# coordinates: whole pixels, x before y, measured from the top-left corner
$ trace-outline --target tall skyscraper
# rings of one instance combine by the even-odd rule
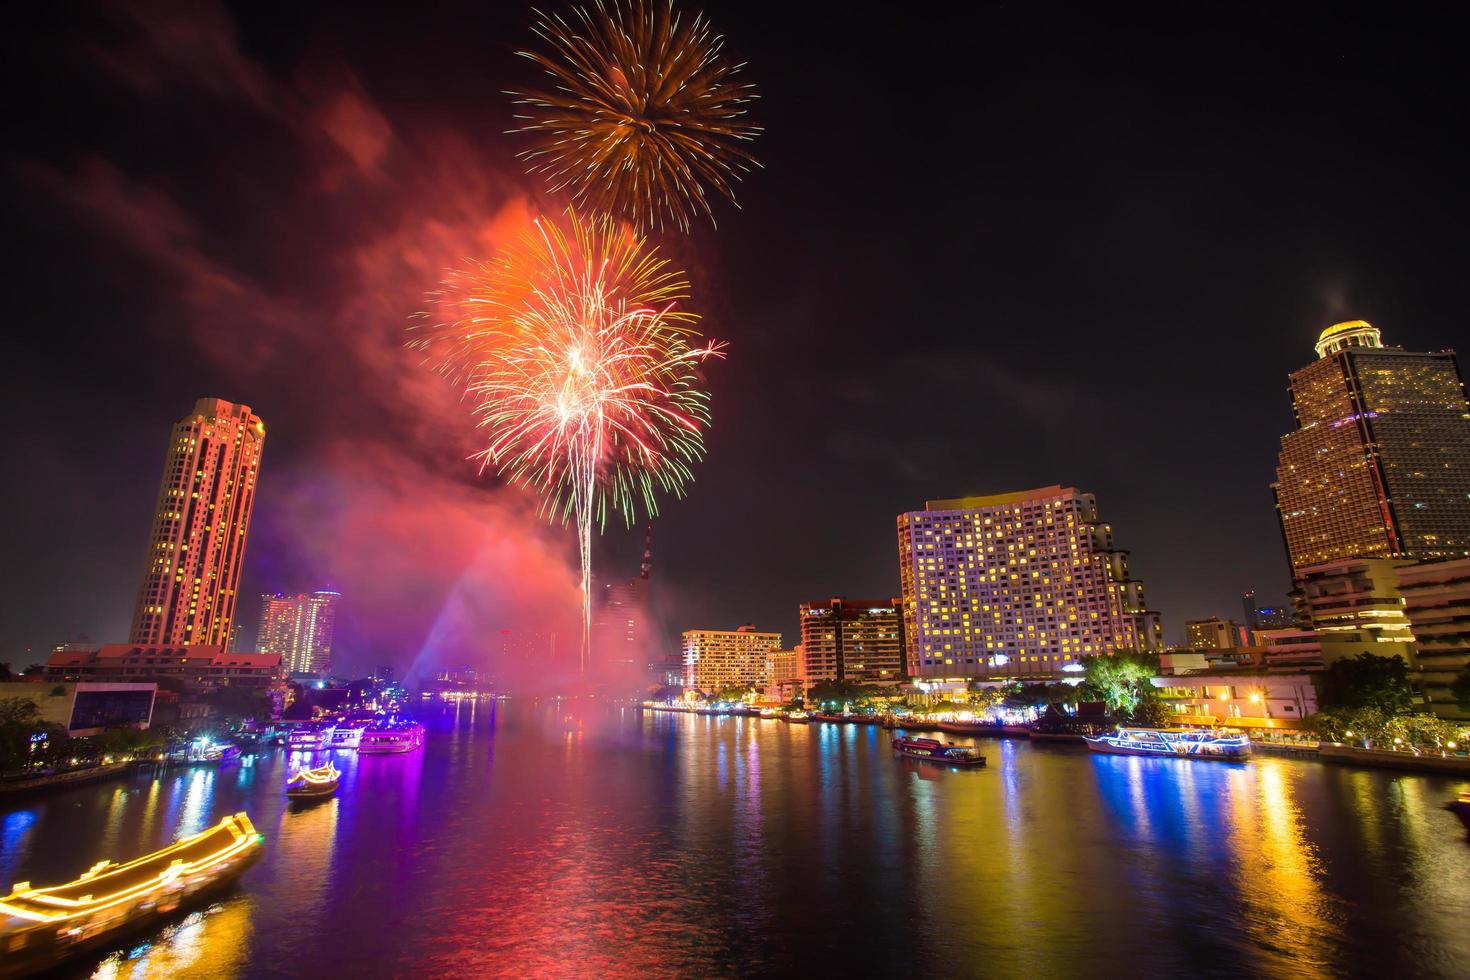
[[[757,631],[748,623],[735,630],[688,630],[683,633],[683,650],[686,686],[712,692],[730,686],[761,686],[768,676],[768,659],[772,652],[781,650],[781,634]]]
[[[335,608],[341,594],[328,591],[318,591],[311,594],[285,595],[280,593],[263,596],[257,635],[257,650],[263,653],[281,654],[283,669],[290,673],[324,673],[331,668],[335,620]]]
[[[246,406],[204,397],[173,428],[129,642],[140,645],[209,645],[224,648],[229,640],[264,436],[263,422]]]
[[[1348,558],[1432,558],[1470,555],[1470,411],[1454,352],[1418,353],[1383,347],[1379,330],[1357,319],[1324,329],[1316,346],[1318,360],[1291,375],[1290,388],[1298,429],[1282,438],[1274,493],[1283,536],[1294,575],[1302,568]]]
[[[857,684],[895,683],[905,675],[902,610],[900,599],[850,599],[839,597],[802,603],[799,610],[803,653],[803,675],[809,685],[825,680],[839,680]]]
[[[1130,577],[1127,552],[1114,547],[1111,525],[1100,521],[1094,496],[1069,487],[1051,486],[1019,492],[928,502],[925,510],[900,514],[897,521],[903,611],[909,672],[919,678],[991,678],[1053,675],[1082,656],[1127,649],[1158,650],[1163,643],[1159,614],[1147,610],[1141,582]]]
[[[626,582],[605,584],[601,590],[601,596],[594,609],[592,663],[598,666],[615,671],[646,670],[647,661],[648,580],[642,577]]]

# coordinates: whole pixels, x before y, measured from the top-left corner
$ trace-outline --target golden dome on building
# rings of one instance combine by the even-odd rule
[[[1319,358],[1323,358],[1347,348],[1356,347],[1382,347],[1380,331],[1365,320],[1351,320],[1334,324],[1322,331],[1316,344],[1316,348]]]

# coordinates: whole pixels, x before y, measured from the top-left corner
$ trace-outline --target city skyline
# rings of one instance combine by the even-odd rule
[[[1207,67],[1256,36],[1244,19],[1180,41],[1186,61],[1125,35],[1121,59],[1059,37],[1065,70],[1055,74],[990,38],[1046,31],[1031,13],[1011,10],[981,29],[983,86],[1023,84],[1038,107],[996,107],[985,146],[1033,148],[1037,156],[992,153],[971,182],[972,146],[928,141],[945,208],[916,207],[888,144],[831,166],[831,152],[878,113],[896,121],[892,147],[915,145],[939,123],[910,81],[878,94],[870,110],[807,115],[811,96],[858,79],[820,37],[826,25],[796,17],[785,34],[760,30],[760,10],[710,9],[755,66],[770,97],[762,156],[788,176],[742,188],[742,209],[722,214],[718,260],[704,229],[679,248],[703,297],[709,333],[731,340],[730,358],[712,376],[714,427],[690,494],[658,518],[655,618],[668,648],[687,625],[756,622],[794,632],[793,604],[816,594],[896,595],[888,521],[920,500],[1066,482],[1096,491],[1120,528],[1174,642],[1186,619],[1234,615],[1242,591],[1283,597],[1289,586],[1269,490],[1279,435],[1291,427],[1286,380],[1323,327],[1352,317],[1374,322],[1410,351],[1451,347],[1458,325],[1452,209],[1402,154],[1370,154],[1322,176],[1321,154],[1345,128],[1429,162],[1452,159],[1456,137],[1433,123],[1462,89],[1418,52],[1429,35],[1374,38],[1377,54],[1409,65],[1387,84],[1340,72],[1316,18],[1286,19],[1272,42],[1293,53],[1244,78],[1219,76]],[[468,625],[570,633],[554,612],[565,602],[568,535],[530,519],[527,502],[460,465],[472,447],[452,402],[401,349],[403,322],[448,265],[513,230],[540,192],[488,136],[510,127],[500,93],[517,68],[465,41],[434,36],[432,65],[385,55],[429,44],[427,14],[390,28],[372,11],[348,24],[305,10],[280,21],[220,10],[186,15],[183,35],[99,13],[61,30],[48,12],[33,12],[36,44],[17,62],[46,94],[26,118],[39,138],[13,153],[7,199],[31,245],[31,288],[16,290],[21,317],[43,318],[37,297],[78,293],[119,322],[28,334],[13,365],[12,413],[45,420],[15,434],[17,468],[55,475],[6,487],[7,534],[30,565],[0,639],[12,662],[83,634],[100,642],[125,635],[156,482],[159,425],[200,394],[244,400],[271,422],[272,443],[241,591],[253,596],[287,583],[333,582],[362,600],[339,627],[341,649],[360,669],[432,656],[442,616],[463,579],[491,594]],[[1177,113],[1187,138],[1166,141],[1126,94],[1163,76],[1191,108]],[[608,581],[635,575],[642,533],[612,528],[597,548]],[[946,38],[900,24],[908,64],[958,64]],[[520,11],[476,11],[477,36],[517,36]],[[59,123],[97,97],[119,110],[85,131]],[[207,69],[174,47],[177,36],[207,37],[221,56]],[[1205,451],[1224,462],[1182,496],[1175,485]],[[156,111],[168,138],[147,140],[117,119]],[[46,380],[64,373],[90,386],[105,415]],[[403,80],[435,86],[438,109],[426,117]],[[77,31],[109,37],[117,58],[98,62]],[[1219,134],[1248,131],[1272,138],[1220,152]],[[1350,49],[1360,36],[1352,23],[1331,24],[1325,37]],[[238,153],[253,148],[267,161],[241,182]],[[923,345],[896,326],[918,317],[933,326]],[[85,478],[92,465],[110,473],[109,493],[99,496]],[[1092,148],[1093,170],[1073,167],[1078,141]],[[390,557],[418,587],[394,590]],[[1369,192],[1383,185],[1403,188],[1391,207]],[[304,216],[314,236],[280,234]],[[949,248],[908,250],[908,241],[949,241]],[[66,447],[93,446],[86,468]],[[287,38],[318,39],[310,54]]]

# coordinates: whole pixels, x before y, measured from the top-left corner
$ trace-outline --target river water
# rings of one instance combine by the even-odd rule
[[[266,837],[264,858],[218,903],[79,971],[109,977],[774,975],[807,972],[856,976],[1470,976],[1470,844],[1455,817],[1441,808],[1465,782],[1267,757],[1240,764],[1090,755],[1083,747],[982,740],[989,768],[963,771],[895,758],[879,729],[506,702],[447,707],[431,716],[425,750],[404,756],[335,755],[344,776],[336,798],[305,810],[286,806],[283,750],[228,769],[172,769],[163,776],[83,786],[0,812],[0,883],[65,881],[101,858],[127,859],[244,809]]]

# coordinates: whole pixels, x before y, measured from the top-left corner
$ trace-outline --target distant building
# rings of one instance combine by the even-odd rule
[[[1252,631],[1253,646],[1262,651],[1262,659],[1268,670],[1274,671],[1319,672],[1324,668],[1321,641],[1315,630],[1307,628],[1286,627]]]
[[[1426,701],[1436,714],[1452,718],[1466,718],[1470,715],[1459,708],[1448,687],[1470,664],[1470,558],[1403,564],[1395,570],[1404,606],[1403,612],[1411,626],[1415,642],[1415,663],[1419,683]]]
[[[683,633],[683,654],[686,686],[705,691],[715,691],[725,687],[741,686],[760,687],[767,677],[767,660],[770,653],[781,648],[781,633],[758,632],[748,623],[735,630],[688,630]]]
[[[1258,604],[1256,594],[1253,590],[1245,592],[1242,596],[1242,604],[1245,615],[1245,624],[1248,630],[1277,629],[1295,626],[1295,618],[1289,606],[1262,606]]]
[[[1418,353],[1383,347],[1379,331],[1362,320],[1336,324],[1323,331],[1316,346],[1318,360],[1291,375],[1290,388],[1298,429],[1282,438],[1274,492],[1285,545],[1293,571],[1349,558],[1434,558],[1470,556],[1470,410],[1454,352]]]
[[[287,672],[324,674],[331,670],[336,608],[340,593],[328,591],[318,591],[313,593],[290,596],[280,593],[262,596],[256,646],[259,652],[279,654]]]
[[[767,674],[764,687],[766,695],[787,700],[803,694],[808,686],[803,670],[803,647],[799,643],[795,648],[788,650],[777,649],[769,652],[767,662]]]
[[[1217,616],[1201,620],[1189,620],[1185,621],[1186,646],[1197,649],[1232,649],[1248,645],[1249,639],[1248,633],[1242,625],[1232,620],[1220,620]]]
[[[65,645],[52,652],[47,659],[45,674],[48,680],[73,681],[143,682],[170,679],[196,689],[225,685],[267,688],[279,678],[281,665],[280,656],[273,654],[227,652],[220,646],[143,646],[131,644],[109,644],[98,647],[83,645]]]
[[[609,583],[602,586],[600,597],[594,608],[592,627],[594,662],[616,671],[630,672],[647,665],[648,579],[638,578],[627,582]]]
[[[799,608],[801,630],[802,672],[808,686],[827,679],[859,684],[894,684],[903,678],[905,671],[902,608],[902,599],[852,599],[838,597],[802,603]]]
[[[909,673],[920,679],[1017,678],[1052,676],[1074,664],[1079,657],[1128,649],[1155,651],[1163,646],[1159,616],[1147,608],[1141,583],[1130,575],[1127,552],[1114,547],[1112,527],[1100,519],[1094,496],[1069,487],[1052,486],[1013,493],[928,502],[925,510],[900,514],[897,522],[904,625]]]
[[[129,642],[145,646],[226,646],[230,638],[264,434],[263,422],[246,406],[206,397],[173,426]]]

